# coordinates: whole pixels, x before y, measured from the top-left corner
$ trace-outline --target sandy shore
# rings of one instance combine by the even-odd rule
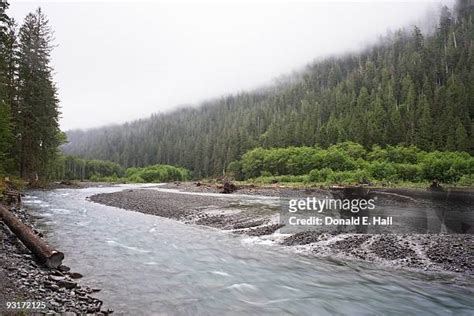
[[[8,228],[1,220],[0,223],[0,315],[21,315],[35,313],[41,313],[41,315],[48,313],[70,313],[66,315],[93,313],[104,315],[111,311],[102,311],[102,301],[90,295],[100,290],[91,288],[86,285],[79,284],[80,273],[72,272],[69,267],[61,266],[58,270],[45,268],[38,263],[29,251]],[[26,210],[22,209],[12,209],[13,213],[26,224],[34,229],[34,223]],[[11,302],[19,302],[25,309],[12,308]]]
[[[210,196],[170,193],[148,189],[128,190],[114,193],[94,195],[89,199],[98,203],[153,215],[175,219],[187,223],[214,227],[236,233],[268,239],[301,253],[317,256],[327,256],[350,260],[361,260],[387,266],[427,271],[444,272],[472,276],[474,271],[474,237],[468,234],[409,234],[343,234],[309,231],[292,234],[279,234],[278,230],[281,226],[275,218],[276,214],[275,210],[265,208],[248,210],[244,207],[235,207],[229,199]],[[235,194],[260,195],[276,197],[283,196],[306,196],[319,189],[305,190],[279,187],[271,188],[261,188],[247,187],[238,190]],[[212,185],[197,185],[193,183],[176,183],[167,185],[161,188],[175,189],[185,192],[220,193],[220,187]]]

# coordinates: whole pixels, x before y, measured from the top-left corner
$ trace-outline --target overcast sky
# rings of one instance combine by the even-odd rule
[[[269,83],[280,75],[290,73],[317,58],[359,49],[388,31],[416,24],[426,18],[427,10],[437,8],[441,2],[449,5],[452,1],[307,1],[259,1],[182,2],[148,1],[144,2],[104,1],[15,1],[11,4],[9,12],[20,23],[26,14],[40,5],[48,16],[55,33],[57,48],[53,51],[52,59],[62,110],[61,127],[65,130],[75,128],[88,128],[146,117],[153,113],[165,111],[184,104],[196,105],[202,100],[250,89]]]

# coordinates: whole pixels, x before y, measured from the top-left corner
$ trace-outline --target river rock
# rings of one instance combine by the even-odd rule
[[[71,272],[67,274],[69,275],[69,276],[74,279],[78,279],[83,277],[83,275],[79,273],[75,272]]]
[[[65,277],[63,276],[50,275],[48,278],[53,281],[57,282],[61,281],[65,279]]]
[[[77,283],[73,282],[74,281],[64,280],[60,280],[58,283],[59,286],[62,287],[66,288],[67,289],[72,289],[76,287],[77,287]]]
[[[50,273],[50,274],[58,276],[64,276],[64,275],[61,271],[57,270],[52,270]]]
[[[53,291],[57,291],[59,290],[59,286],[54,284],[44,284],[44,287],[47,289],[49,289]]]
[[[69,267],[65,265],[60,265],[58,268],[58,270],[62,272],[66,272],[70,271],[70,267]]]

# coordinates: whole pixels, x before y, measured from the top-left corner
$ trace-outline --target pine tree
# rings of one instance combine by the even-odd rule
[[[27,15],[19,31],[18,102],[18,111],[14,113],[19,136],[19,147],[20,175],[25,178],[36,178],[40,175],[45,175],[49,163],[55,159],[58,147],[63,140],[58,123],[59,109],[56,88],[52,78],[52,69],[50,65],[50,58],[53,36],[47,19],[39,7],[35,12]]]
[[[383,107],[381,98],[377,94],[375,98],[372,105],[373,110],[368,114],[368,124],[369,140],[368,145],[370,146],[374,144],[382,144],[386,143],[386,138],[387,136],[385,132],[386,113]]]
[[[402,121],[395,96],[394,97],[393,83],[391,79],[385,91],[384,100],[385,107],[388,113],[388,120],[385,125],[385,133],[388,137],[386,139],[387,143],[395,145],[403,141],[403,132],[405,129],[402,125]]]
[[[367,120],[367,111],[369,107],[370,103],[370,96],[366,87],[361,87],[360,91],[356,101],[355,108],[352,113],[349,126],[350,130],[350,138],[361,144],[366,145],[368,141]],[[337,143],[338,139],[337,136],[333,143]],[[337,125],[334,126],[337,128]]]
[[[8,2],[0,2],[0,175],[7,170],[7,161],[8,153],[10,149],[12,140],[11,129],[11,116],[10,112],[11,110],[8,98],[8,92],[9,88],[8,83],[8,67],[6,55],[7,51],[8,27],[10,20],[6,13],[8,6]]]
[[[419,107],[421,110],[421,116],[419,124],[419,128],[417,144],[418,147],[424,150],[432,150],[432,146],[433,144],[432,140],[433,124],[433,120],[431,115],[431,111],[426,95],[421,95]]]
[[[406,76],[402,82],[403,92],[402,94],[405,98],[400,110],[401,118],[404,122],[406,130],[401,133],[405,132],[404,142],[407,144],[415,144],[416,128],[416,95],[415,86],[410,76]]]
[[[466,131],[463,125],[459,123],[458,125],[457,123],[456,134],[456,149],[459,151],[468,151],[470,146],[469,141],[469,139]]]

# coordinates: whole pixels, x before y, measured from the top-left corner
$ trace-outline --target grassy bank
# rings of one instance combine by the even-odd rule
[[[351,183],[345,184],[325,182],[316,183],[314,182],[303,182],[282,181],[277,177],[262,177],[258,178],[240,181],[235,181],[235,184],[240,187],[247,187],[251,186],[259,188],[271,188],[276,186],[296,189],[319,188],[328,188],[333,185],[361,185],[358,183]],[[395,183],[379,182],[374,182],[366,185],[369,187],[378,188],[412,189],[428,189],[432,183],[428,182],[399,182]],[[467,186],[455,184],[443,184],[442,187],[446,189],[474,189],[474,186]]]

